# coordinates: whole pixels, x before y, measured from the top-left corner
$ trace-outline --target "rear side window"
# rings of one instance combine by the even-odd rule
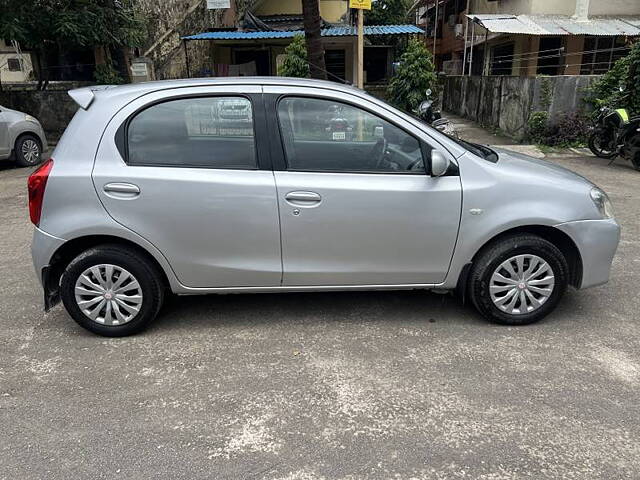
[[[252,106],[250,101],[243,97],[211,97],[209,98],[186,98],[168,101],[151,106],[140,112],[130,120],[127,131],[127,163],[131,165],[158,166],[197,167],[226,169],[257,169]]]

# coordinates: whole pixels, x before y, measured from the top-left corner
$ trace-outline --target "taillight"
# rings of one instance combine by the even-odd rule
[[[39,226],[45,189],[49,174],[53,166],[53,159],[49,159],[30,175],[28,179],[29,213],[31,221],[34,225]]]

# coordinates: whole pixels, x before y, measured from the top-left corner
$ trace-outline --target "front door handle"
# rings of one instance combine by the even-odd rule
[[[296,206],[314,206],[320,203],[322,199],[320,195],[314,192],[304,191],[295,191],[285,194],[285,200],[289,203]]]
[[[104,192],[108,195],[115,198],[132,198],[137,197],[140,193],[140,188],[136,185],[129,183],[114,182],[103,185]]]

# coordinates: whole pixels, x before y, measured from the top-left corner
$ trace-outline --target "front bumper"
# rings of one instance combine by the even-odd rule
[[[604,219],[600,220],[585,220],[562,223],[555,227],[567,234],[574,242],[579,250],[582,262],[582,279],[579,288],[583,289],[600,285],[608,282],[613,258],[617,249],[620,237],[620,227],[614,219]]]

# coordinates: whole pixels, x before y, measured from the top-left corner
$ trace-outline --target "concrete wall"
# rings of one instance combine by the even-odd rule
[[[636,0],[591,0],[589,4],[589,10],[588,8],[589,15],[640,15],[640,1]]]
[[[48,90],[42,91],[33,90],[31,85],[4,85],[0,95],[0,105],[30,114],[37,118],[41,123],[49,141],[57,141],[78,108],[77,104],[68,95],[68,90],[84,86],[88,83],[76,82],[51,82]]]
[[[292,14],[299,15],[302,13],[302,4],[301,0],[264,0],[256,5],[258,6],[252,12],[259,16],[264,15]],[[343,16],[347,13],[347,2],[344,0],[320,0],[319,5],[321,17],[328,22],[335,23],[339,22]]]
[[[443,109],[473,120],[487,127],[499,128],[507,134],[517,139],[521,139],[525,137],[527,123],[532,112],[542,110],[549,111],[552,120],[560,114],[584,109],[582,90],[600,77],[598,76],[517,77],[513,76],[451,76],[444,79]],[[549,92],[546,96],[545,91]]]

